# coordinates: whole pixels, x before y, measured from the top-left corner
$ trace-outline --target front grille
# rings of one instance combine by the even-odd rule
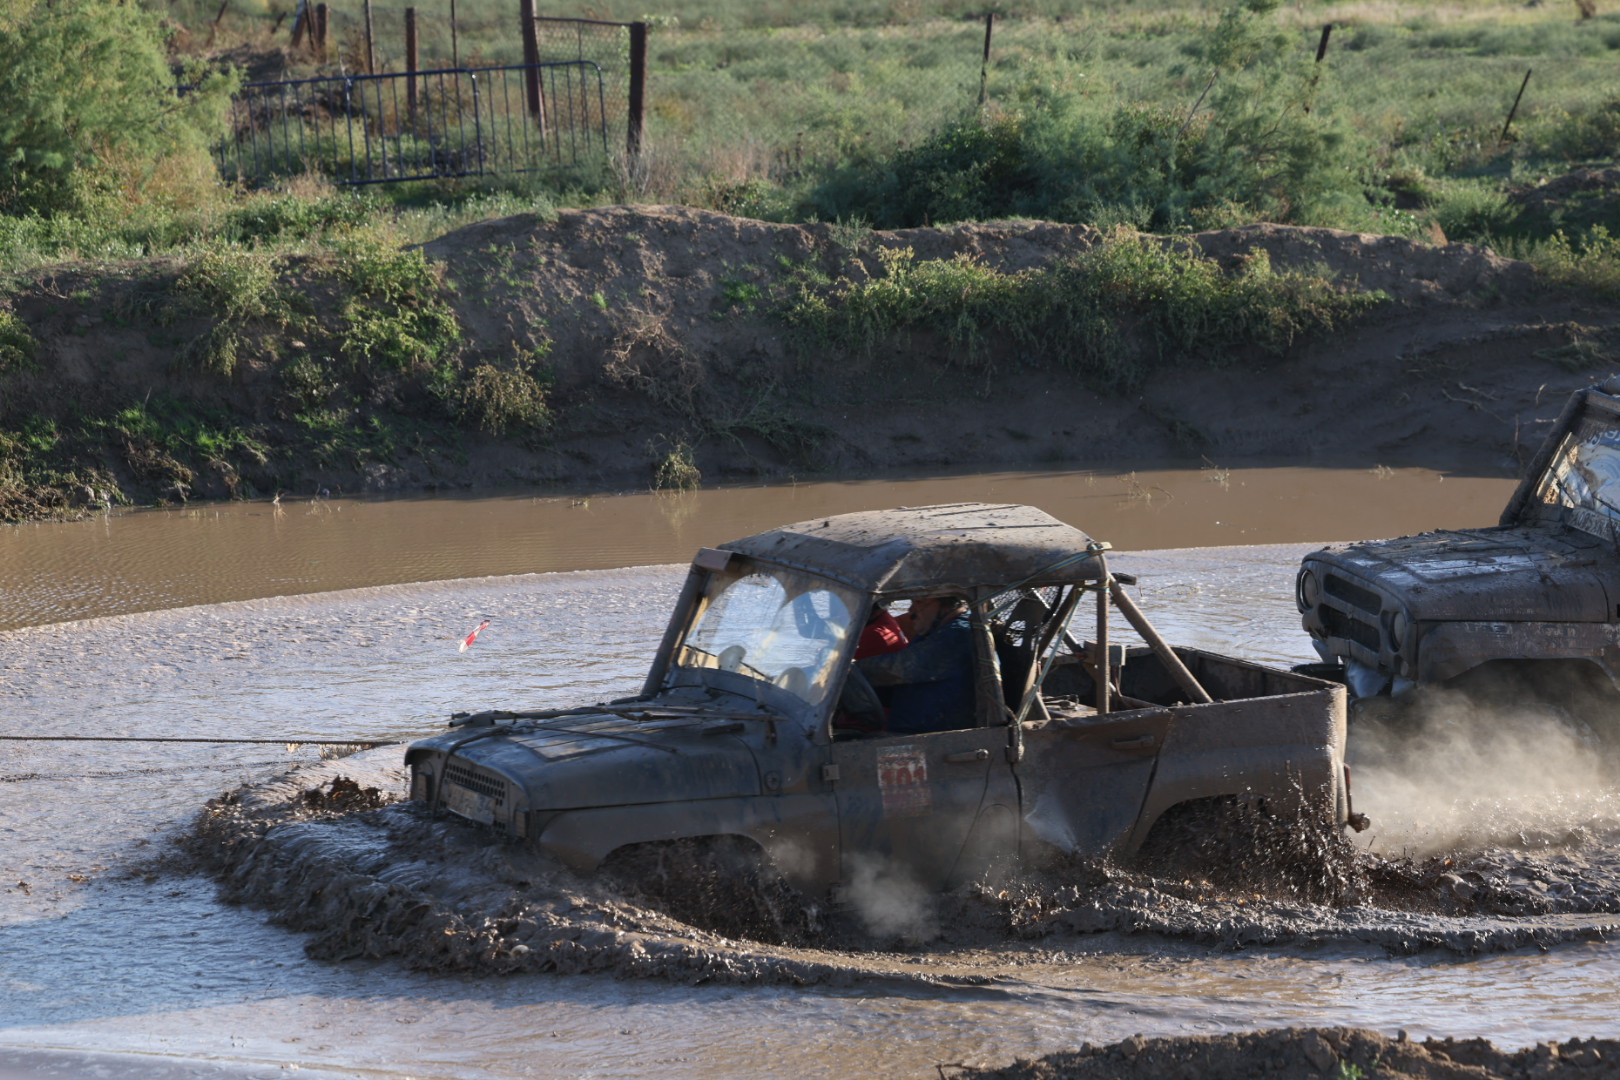
[[[445,779],[467,789],[490,797],[497,809],[503,809],[506,790],[506,785],[502,779],[488,775],[468,766],[452,761],[445,765]]]
[[[1329,635],[1348,639],[1374,652],[1379,652],[1381,643],[1381,637],[1378,627],[1365,622],[1354,615],[1340,611],[1334,608],[1324,606],[1319,609],[1323,627]]]
[[[1337,575],[1329,573],[1325,578],[1324,588],[1327,594],[1344,601],[1363,611],[1376,615],[1382,610],[1382,601],[1378,594]]]

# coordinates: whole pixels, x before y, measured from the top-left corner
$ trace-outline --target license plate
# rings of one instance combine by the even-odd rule
[[[443,804],[456,814],[480,823],[489,824],[494,820],[493,799],[489,796],[466,788],[447,780],[445,784]]]

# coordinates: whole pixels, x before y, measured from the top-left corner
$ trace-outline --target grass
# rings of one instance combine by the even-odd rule
[[[1021,122],[1025,142],[1009,160],[1005,146],[962,147],[964,162],[927,159],[943,128],[976,111],[983,41],[982,8],[955,0],[825,0],[813,5],[703,0],[653,20],[647,152],[599,175],[556,182],[545,177],[396,185],[362,195],[336,191],[322,177],[290,177],[280,190],[231,194],[198,206],[110,203],[77,219],[0,218],[0,268],[18,270],[62,259],[123,259],[233,244],[291,255],[362,223],[388,218],[401,239],[416,243],[486,216],[627,199],[693,204],[779,220],[858,218],[881,224],[886,207],[855,203],[838,191],[910,166],[929,201],[900,215],[909,224],[1021,214],[1163,230],[1271,219],[1429,238],[1436,224],[1449,239],[1489,241],[1582,234],[1587,220],[1531,220],[1503,203],[1505,192],[1588,161],[1609,161],[1620,132],[1620,12],[1579,21],[1571,4],[1409,2],[1288,5],[1263,18],[1277,46],[1276,81],[1265,93],[1233,96],[1272,103],[1300,139],[1292,159],[1323,165],[1294,182],[1242,170],[1238,148],[1271,130],[1265,115],[1214,117],[1212,102],[1240,80],[1232,71],[1209,83],[1219,64],[1209,50],[1228,0],[1119,4],[1091,0],[1024,0],[1000,7],[987,86],[993,114]],[[516,60],[508,10],[493,0],[460,4],[462,61]],[[236,1],[220,28],[221,44],[273,45],[271,28],[287,0]],[[1141,148],[1114,160],[1132,138],[1176,142],[1185,120],[1189,137],[1209,151],[1193,168],[1161,172]],[[1024,186],[1068,195],[996,203],[978,197],[999,154]],[[422,8],[426,56],[448,57],[447,6]],[[378,4],[379,46],[396,67],[402,5]],[[1502,121],[1527,67],[1536,71],[1508,142],[1499,140]],[[187,26],[211,24],[216,9],[184,0],[165,9]],[[646,12],[595,2],[548,12],[641,18]],[[609,66],[621,63],[626,43],[610,32],[592,47]],[[1326,62],[1311,64],[1320,26],[1337,24]],[[1113,186],[1076,184],[1075,175],[1118,177]],[[1148,128],[1126,132],[1133,116]]]
[[[909,247],[880,252],[881,275],[862,282],[842,279],[825,287],[806,282],[784,305],[780,314],[808,343],[872,353],[892,336],[925,331],[940,336],[961,363],[990,370],[1013,354],[1026,363],[1050,363],[1116,392],[1136,387],[1158,366],[1191,358],[1219,364],[1245,353],[1280,355],[1301,338],[1326,332],[1387,299],[1383,294],[1342,290],[1326,275],[1275,271],[1262,251],[1251,255],[1237,274],[1227,274],[1211,259],[1119,229],[1090,250],[1035,269],[1008,273],[988,267],[966,255],[947,260],[918,260]]]

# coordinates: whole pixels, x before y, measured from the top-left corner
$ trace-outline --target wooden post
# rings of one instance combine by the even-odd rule
[[[407,106],[409,119],[414,123],[417,111],[418,93],[416,74],[419,68],[417,8],[408,6],[405,11],[405,31]]]
[[[365,41],[367,74],[376,74],[376,67],[374,47],[374,29],[372,0],[364,0]]]
[[[458,25],[457,4],[456,0],[450,0],[450,28],[452,48],[452,67],[459,68]]]
[[[211,25],[210,32],[207,44],[211,46],[214,42],[222,19],[226,12],[229,0],[223,0],[220,6],[217,14]]]
[[[1323,25],[1315,58],[1315,64],[1319,67],[1325,56],[1333,23]],[[1303,112],[1309,114],[1312,110],[1314,95],[1320,76],[1319,69],[1312,77],[1310,81],[1310,92],[1303,107]]]
[[[545,137],[546,125],[542,99],[540,73],[538,69],[539,55],[534,0],[520,0],[520,16],[524,63],[526,67],[525,76],[526,100],[529,113],[540,130],[542,141]]]
[[[1096,654],[1094,671],[1097,683],[1095,706],[1098,714],[1107,714],[1111,708],[1111,665],[1109,633],[1109,615],[1111,603],[1111,593],[1114,587],[1112,578],[1108,575],[1103,557],[1099,554],[1098,559],[1102,569],[1100,586],[1097,597],[1097,621],[1095,645]]]
[[[994,12],[987,12],[985,18],[985,31],[981,69],[981,82],[978,102],[981,108],[985,105],[987,98],[987,89],[988,67],[990,58],[994,16]]]
[[[291,48],[296,49],[301,45],[307,33],[313,46],[314,34],[310,22],[310,8],[307,0],[298,0],[294,16],[294,21],[291,33]],[[278,18],[277,27],[281,22]]]
[[[285,20],[286,12],[282,12],[277,15],[275,22],[269,35],[273,38],[275,34],[279,31],[279,28]]]
[[[645,121],[645,103],[647,68],[648,24],[644,22],[630,23],[630,71],[627,112],[627,151],[630,157],[638,156],[643,144]]]
[[[1499,146],[1507,141],[1511,124],[1516,116],[1516,112],[1526,88],[1533,69],[1528,69],[1526,74],[1504,125],[1499,141]]]
[[[327,52],[329,21],[329,8],[327,3],[322,2],[316,5],[314,10],[313,37],[318,59],[324,63],[327,56]]]

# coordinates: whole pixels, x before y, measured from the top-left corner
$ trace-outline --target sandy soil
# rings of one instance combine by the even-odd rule
[[[466,433],[455,447],[410,443],[378,456],[192,462],[189,497],[217,498],[259,487],[348,493],[542,483],[580,491],[644,487],[670,449],[686,443],[707,480],[1072,463],[1127,465],[1203,456],[1222,464],[1279,457],[1296,463],[1422,465],[1493,474],[1516,467],[1569,392],[1613,365],[1606,338],[1620,311],[1549,294],[1529,266],[1464,244],[1433,246],[1394,238],[1265,225],[1200,234],[1187,241],[1225,264],[1260,249],[1279,267],[1325,268],[1349,288],[1383,289],[1393,298],[1346,332],[1298,345],[1289,356],[1210,355],[1166,372],[1132,395],[1103,395],[1058,372],[1033,368],[1003,347],[990,374],[954,360],[945,342],[921,332],[866,355],[810,355],[771,313],[771,298],[797,266],[858,280],[877,272],[880,249],[910,247],[922,258],[969,255],[1000,269],[1031,268],[1098,242],[1091,228],[1018,221],[867,234],[825,225],[775,225],[679,207],[643,206],[564,211],[551,220],[522,216],[473,224],[432,241],[424,250],[445,272],[465,334],[464,365],[549,349],[553,427],[542,440]],[[5,376],[0,424],[73,405],[95,413],[164,394],[260,427],[269,446],[293,440],[277,371],[296,347],[267,336],[263,355],[244,356],[228,381],[177,364],[178,346],[208,332],[206,319],[170,325],[155,297],[174,285],[174,267],[144,264],[117,268],[59,267],[34,274],[9,300],[39,342],[39,370]],[[92,462],[135,499],[162,496],[139,447],[109,446]]]

